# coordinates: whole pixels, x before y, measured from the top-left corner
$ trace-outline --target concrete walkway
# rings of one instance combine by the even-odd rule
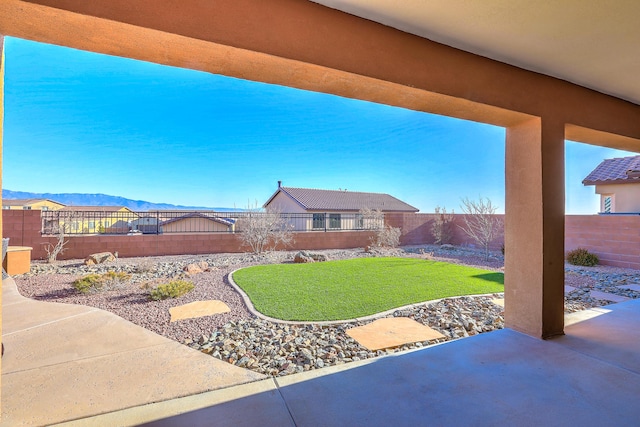
[[[14,281],[10,278],[3,280],[2,301],[4,355],[2,361],[1,426],[52,424],[200,393],[266,378],[262,375],[230,365],[158,335],[108,312],[86,306],[41,302],[22,297],[18,292]]]
[[[506,329],[410,352],[279,378],[275,378],[161,403],[147,405],[66,424],[70,426],[136,425],[159,426],[352,426],[427,425],[448,426],[469,425],[476,426],[601,425],[636,426],[640,417],[640,406],[636,403],[640,392],[640,299],[592,310],[585,320],[573,319],[574,323],[566,328],[566,335],[550,341],[543,341]]]

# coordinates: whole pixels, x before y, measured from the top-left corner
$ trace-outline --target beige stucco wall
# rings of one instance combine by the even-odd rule
[[[233,230],[230,226],[204,218],[185,218],[185,219],[169,223],[161,226],[163,233],[187,233],[210,232],[228,232]]]
[[[283,213],[304,213],[306,212],[302,206],[293,200],[287,195],[280,191],[266,207],[267,208],[271,208],[279,211]]]
[[[34,210],[43,210],[43,206],[47,208],[46,210],[58,210],[66,206],[49,200],[48,200],[43,200],[45,201],[41,201],[24,205],[8,205],[5,209],[16,210],[23,210],[24,206],[28,206]]]
[[[596,185],[596,194],[601,195],[600,200],[600,212],[604,212],[604,196],[613,195],[612,206],[611,213],[627,213],[631,212],[636,213],[640,212],[640,183],[637,184],[620,184]]]

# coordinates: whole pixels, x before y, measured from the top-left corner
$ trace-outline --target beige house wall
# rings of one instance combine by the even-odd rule
[[[42,200],[44,201],[39,201],[34,203],[30,203],[23,205],[9,205],[3,206],[4,209],[15,210],[24,210],[24,206],[27,206],[34,210],[58,210],[66,206],[52,201],[46,200]]]
[[[179,221],[175,221],[161,226],[163,233],[188,233],[211,232],[229,232],[233,231],[232,226],[224,224],[204,218],[186,218]]]
[[[303,213],[307,212],[302,206],[293,200],[287,195],[280,191],[273,199],[269,204],[268,207],[279,211],[283,213]]]
[[[612,201],[611,213],[640,213],[640,183],[636,184],[618,184],[596,185],[595,193],[601,195],[600,200],[600,212],[604,212],[604,202],[605,196],[613,196]]]

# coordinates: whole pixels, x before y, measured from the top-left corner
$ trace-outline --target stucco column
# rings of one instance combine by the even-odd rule
[[[2,168],[3,130],[4,108],[4,72],[5,66],[4,43],[4,36],[0,33],[0,194],[2,190]],[[0,279],[0,340],[2,336],[2,282]],[[0,215],[0,237],[3,237],[3,232],[2,215]],[[0,371],[1,369],[1,357],[0,359]],[[0,384],[0,391],[1,389],[1,382]],[[1,411],[0,413],[0,420],[1,418]]]
[[[505,238],[505,326],[539,338],[546,338],[563,334],[564,320],[564,123],[537,118],[506,129],[506,203]]]

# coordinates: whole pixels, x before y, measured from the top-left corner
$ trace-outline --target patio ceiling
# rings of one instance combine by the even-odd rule
[[[555,77],[639,104],[640,100],[640,50],[637,45],[640,40],[640,26],[636,23],[640,13],[640,3],[636,0],[617,0],[613,2],[594,0],[570,0],[538,2],[527,0],[402,0],[313,0],[318,3],[447,45],[526,69]]]

